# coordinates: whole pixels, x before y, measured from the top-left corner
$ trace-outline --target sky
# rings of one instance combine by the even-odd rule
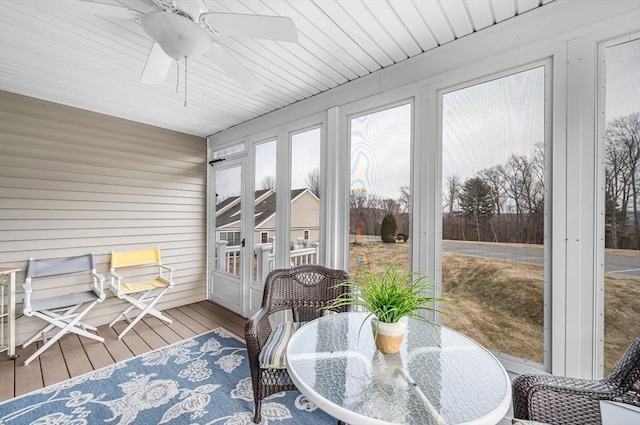
[[[544,66],[529,70],[451,92],[443,95],[442,128],[442,169],[443,183],[452,175],[459,176],[462,182],[473,177],[481,170],[506,163],[512,154],[530,155],[535,144],[544,142]]]
[[[607,121],[636,112],[640,112],[640,40],[636,40],[628,42],[610,47],[606,49],[606,109]]]
[[[368,193],[377,195],[383,198],[399,199],[400,194],[400,186],[409,186],[410,180],[411,124],[412,110],[412,104],[406,104],[400,106],[351,119],[351,189],[364,188]]]

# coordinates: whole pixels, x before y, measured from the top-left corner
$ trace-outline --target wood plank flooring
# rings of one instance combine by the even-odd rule
[[[72,334],[63,337],[28,365],[24,367],[24,362],[37,348],[35,343],[26,348],[17,347],[16,352],[21,356],[15,361],[11,361],[4,353],[0,353],[0,402],[31,392],[62,381],[139,355],[203,333],[221,326],[243,339],[246,319],[209,301],[203,301],[163,311],[174,321],[170,326],[151,315],[141,321],[120,340],[116,339],[127,324],[123,321],[118,323],[112,328],[105,325],[98,328],[97,333],[106,340],[102,343]]]

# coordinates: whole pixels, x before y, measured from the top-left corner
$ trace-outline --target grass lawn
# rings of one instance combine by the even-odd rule
[[[541,266],[445,253],[443,257],[442,269],[443,295],[451,301],[451,305],[444,305],[443,324],[469,336],[487,348],[543,363],[543,272]],[[605,356],[604,375],[608,374],[634,338],[640,335],[640,297],[640,279],[629,277],[606,275],[605,280]],[[367,243],[360,245],[350,245],[350,267],[352,272],[355,267],[370,267],[380,269],[394,261],[399,262],[400,267],[408,268],[408,244]]]

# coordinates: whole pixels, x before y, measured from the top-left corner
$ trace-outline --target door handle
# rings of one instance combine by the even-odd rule
[[[245,245],[245,240],[244,238],[241,242],[241,247],[243,247],[244,249]]]

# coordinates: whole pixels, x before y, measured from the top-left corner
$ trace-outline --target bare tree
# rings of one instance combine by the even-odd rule
[[[262,181],[261,183],[262,189],[267,190],[274,190],[275,192],[276,186],[276,178],[273,176],[265,176]]]
[[[452,175],[447,177],[445,185],[445,192],[443,196],[444,203],[443,208],[448,211],[450,215],[456,210],[457,204],[461,191],[461,184],[460,177],[456,175]]]
[[[411,199],[409,186],[404,185],[400,187],[400,196],[398,200],[398,202],[400,206],[400,211],[404,213],[408,213],[410,208]]]
[[[399,213],[401,209],[399,202],[393,199],[389,198],[381,199],[380,206],[384,213],[386,215],[390,214],[395,215]]]
[[[368,192],[363,188],[351,189],[349,198],[350,208],[350,232],[355,235],[354,243],[357,243],[358,235],[366,233],[366,223],[365,210],[368,198]]]
[[[607,189],[613,189],[609,194],[612,198],[608,200],[608,207],[616,209],[619,202],[620,212],[609,215],[609,219],[615,220],[618,215],[623,222],[620,229],[623,234],[630,200],[633,213],[633,241],[630,245],[636,249],[640,249],[640,221],[639,212],[640,158],[640,113],[635,113],[615,119],[609,123],[606,134],[607,184]]]
[[[305,180],[307,187],[316,197],[320,198],[320,172],[319,168],[315,168],[308,174]]]
[[[609,236],[606,245],[609,248],[618,248],[620,235],[624,233],[626,218],[624,213],[620,214],[619,209],[623,203],[625,206],[627,197],[625,193],[627,186],[627,173],[625,172],[626,164],[623,149],[613,141],[611,137],[606,137],[605,156],[606,165],[605,178],[605,189],[606,207],[605,218]]]
[[[506,199],[505,188],[504,175],[500,170],[498,166],[494,166],[492,167],[481,171],[479,175],[487,184],[490,190],[490,194],[493,205],[494,213],[499,217],[502,211]]]

